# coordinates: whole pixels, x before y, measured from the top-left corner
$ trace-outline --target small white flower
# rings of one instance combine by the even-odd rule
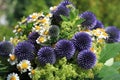
[[[52,17],[53,15],[54,14],[50,13],[46,15],[48,18]]]
[[[30,72],[31,69],[31,65],[30,61],[26,60],[23,60],[18,64],[17,65],[18,70],[22,73],[27,72],[28,69]]]
[[[27,74],[30,76],[31,79],[35,73],[35,70],[33,69]]]
[[[14,64],[18,63],[16,56],[13,54],[9,54],[9,56],[8,63],[9,61],[11,65],[16,65]]]
[[[10,73],[7,77],[7,80],[20,80],[20,78],[19,78],[18,74],[14,73]]]
[[[36,41],[38,44],[43,43],[47,41],[47,38],[44,36],[40,36],[39,39],[38,37]]]
[[[38,13],[34,13],[30,15],[29,14],[29,19],[26,21],[29,23],[37,20],[37,19],[39,15]]]
[[[52,6],[54,7],[50,7],[50,11],[55,11],[57,8],[57,6]]]
[[[40,26],[34,25],[36,26],[32,28],[33,33],[35,30],[35,32],[39,32],[42,28]]]

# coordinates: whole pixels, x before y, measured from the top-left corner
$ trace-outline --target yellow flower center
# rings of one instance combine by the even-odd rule
[[[44,37],[40,37],[38,41],[40,42],[44,42],[45,40],[45,38]]]
[[[13,76],[9,79],[12,80],[16,80],[16,78],[17,77]]]
[[[10,60],[13,61],[17,58],[16,57],[13,53],[11,56],[10,54]]]
[[[107,37],[108,35],[108,34],[104,32],[103,35]]]
[[[105,41],[103,39],[99,39],[98,41],[99,43],[103,43]]]
[[[24,61],[21,65],[22,69],[27,69],[28,68],[28,64],[25,62]]]
[[[32,19],[35,19],[37,16],[36,15],[32,15]]]
[[[20,27],[17,31],[17,32],[21,32],[22,30]]]
[[[48,31],[46,31],[45,30],[44,35],[48,35]]]
[[[35,70],[33,70],[32,69],[31,74],[35,74]]]
[[[40,20],[41,23],[44,23],[48,20],[45,19]]]
[[[40,30],[40,26],[35,26],[36,31],[37,30]]]
[[[16,68],[20,71],[21,71],[21,67],[19,66]]]
[[[48,15],[47,13],[47,17],[51,17],[53,15],[49,13]]]
[[[94,52],[94,48],[90,48],[90,51],[93,52]]]

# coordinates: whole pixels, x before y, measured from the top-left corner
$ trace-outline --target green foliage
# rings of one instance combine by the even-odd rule
[[[33,80],[43,80],[41,79],[48,80],[66,80],[68,78],[73,77],[71,78],[76,78],[77,74],[74,67],[72,67],[72,64],[67,64],[67,62],[66,58],[64,58],[60,60],[55,66],[48,64],[44,67],[40,67],[35,70],[35,74],[36,73],[33,77]]]
[[[101,79],[104,80],[119,80],[120,78],[120,74],[118,70],[119,68],[120,70],[120,62],[113,62],[115,63],[111,66],[104,66],[99,73],[99,77],[103,78]]]
[[[0,26],[0,41],[4,40],[3,39],[4,36],[6,40],[9,40],[11,36],[12,38],[14,34],[13,35],[12,29],[4,26]]]
[[[100,56],[100,60],[99,61],[104,63],[105,61],[111,58],[113,58],[119,54],[120,50],[120,43],[113,43],[109,44],[106,44],[105,48],[103,48],[103,50],[101,52]]]
[[[98,73],[100,70],[102,66],[101,66],[102,64],[101,63],[97,63],[95,67],[92,69],[86,70],[82,69],[79,67],[78,66],[75,62],[75,64],[71,63],[68,62],[66,58],[64,58],[60,59],[60,60],[56,62],[57,63],[53,65],[49,64],[45,65],[47,66],[42,67],[40,66],[35,69],[35,74],[34,74],[32,79],[35,80],[44,80],[42,79],[47,80],[78,80],[91,79],[89,80],[93,79],[96,74],[98,74]]]
[[[105,25],[106,26],[114,25],[118,27],[120,27],[119,18],[120,20],[120,7],[119,9],[120,5],[119,0],[101,0],[103,1],[99,0],[75,0],[77,1],[73,0],[69,0],[75,5],[78,10],[79,8],[79,13],[80,13],[87,10],[92,11],[96,15],[98,19],[102,21]],[[6,13],[11,27],[12,26],[15,25],[16,21],[20,20],[23,16],[28,16],[28,14],[30,14],[34,12],[40,12],[42,10],[48,10],[48,7],[59,5],[58,4],[62,1],[64,0],[56,0],[58,1],[54,0],[23,0],[25,1],[19,0],[6,0],[8,9],[7,7]]]
[[[69,0],[75,4],[77,9],[79,9],[79,11],[80,13],[87,10],[90,11],[92,11],[97,17],[97,19],[102,21],[105,25],[106,26],[114,26],[112,25],[119,27],[120,29],[120,22],[119,24],[120,14],[119,16],[120,12],[120,7],[119,9],[120,5],[119,0],[113,0],[115,1],[111,0],[101,0],[103,1],[99,0],[79,0],[73,1],[75,0]]]
[[[61,32],[60,35],[60,39],[65,39],[63,38],[71,39],[76,32],[79,32],[80,28],[80,27],[77,26],[80,25],[83,21],[83,19],[80,19],[78,15],[79,14],[78,11],[73,8],[72,8],[70,13],[69,16],[70,17],[62,16],[61,16],[63,20],[60,28]]]

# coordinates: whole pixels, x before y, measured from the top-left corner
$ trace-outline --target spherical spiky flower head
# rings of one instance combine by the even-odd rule
[[[82,22],[82,26],[88,29],[94,28],[95,24],[96,26],[97,20],[96,22],[96,17],[92,12],[87,11],[83,12],[81,15],[80,13],[80,18],[82,18],[86,20]]]
[[[67,8],[67,4],[68,5],[72,3],[68,1],[70,0],[65,0],[58,5],[56,10],[51,13],[53,13],[53,17],[52,22],[54,24],[59,24],[62,20],[61,16],[59,15],[68,16],[70,11],[70,10],[71,9]]]
[[[18,59],[19,61],[20,59],[20,61],[24,59],[29,60],[33,60],[34,58],[34,53],[33,55],[34,51],[34,46],[30,43],[25,41],[23,42],[18,43],[18,44],[15,48],[15,54]]]
[[[77,60],[78,66],[84,69],[89,69],[93,68],[94,64],[95,66],[96,60],[96,55],[90,51],[88,50],[84,50],[80,52],[79,53],[77,57]]]
[[[50,47],[42,47],[38,52],[38,59],[41,65],[44,66],[48,63],[53,64],[54,64],[56,60],[56,56],[54,52],[54,49]]]
[[[104,28],[104,26],[101,21],[97,20],[97,22],[94,28],[92,29],[103,28]]]
[[[109,38],[105,41],[109,43],[118,42],[120,41],[120,32],[116,27],[112,26],[106,28],[106,33],[107,33],[109,37]]]
[[[26,41],[34,45],[35,49],[35,53],[37,53],[40,48],[40,47],[39,43],[38,45],[36,41],[37,39],[40,35],[39,36],[38,32],[33,32],[28,35],[28,40]]]
[[[9,54],[13,53],[14,47],[11,43],[7,41],[4,41],[0,43],[0,55],[3,56],[9,56]]]
[[[92,43],[92,39],[91,39],[90,35],[84,32],[79,32],[75,34],[72,40],[72,41],[74,44],[77,50],[79,51],[83,50],[88,49],[90,48]]]
[[[52,26],[49,30],[49,35],[52,37],[57,37],[58,36],[60,31],[58,26],[54,25],[52,25]]]
[[[73,56],[75,52],[75,48],[73,43],[71,41],[67,40],[61,40],[57,42],[56,45],[55,50],[57,57],[62,58],[62,57],[66,57],[67,59],[71,59]]]
[[[36,44],[36,41],[37,39],[40,35],[39,36],[38,32],[34,32],[30,33],[28,37],[28,41],[32,43],[32,44]]]

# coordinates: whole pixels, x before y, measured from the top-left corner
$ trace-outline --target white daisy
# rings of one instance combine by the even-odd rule
[[[45,16],[49,18],[53,16],[53,14],[49,13]]]
[[[27,20],[28,24],[30,22],[36,21],[39,15],[37,14],[39,13],[34,13],[30,15],[29,14],[29,19]]]
[[[13,54],[9,54],[9,56],[8,63],[9,61],[11,65],[16,65],[14,64],[18,63],[16,56]]]
[[[30,76],[31,79],[35,73],[35,70],[33,69],[27,74]]]
[[[32,28],[33,33],[35,30],[35,32],[39,32],[42,28],[41,27],[36,25],[36,26]]]
[[[39,39],[38,37],[36,41],[38,44],[43,43],[47,41],[47,38],[44,36],[40,36]]]
[[[19,78],[18,74],[14,73],[10,73],[7,77],[7,80],[20,80],[20,78]]]
[[[22,60],[19,64],[17,64],[18,71],[19,70],[21,73],[26,72],[28,71],[26,70],[31,71],[31,65],[30,61],[26,60]]]

